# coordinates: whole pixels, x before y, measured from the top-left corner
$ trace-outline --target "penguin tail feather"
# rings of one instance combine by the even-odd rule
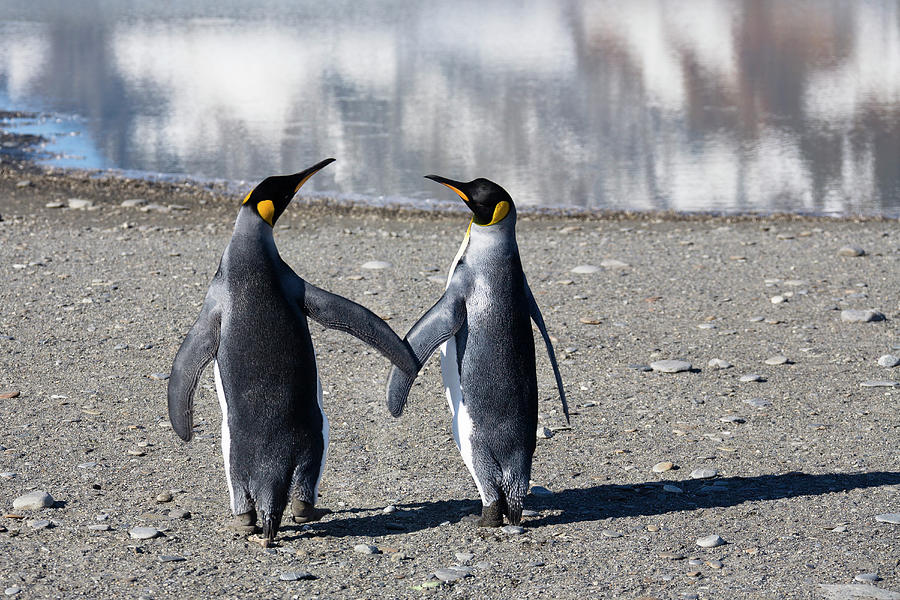
[[[526,494],[526,485],[518,478],[512,478],[505,472],[499,486],[503,499],[504,506],[504,511],[511,524],[516,525],[520,525],[524,503],[524,498]]]
[[[392,368],[387,381],[387,406],[390,413],[395,418],[401,416],[406,404],[410,390],[415,378],[410,376],[394,365]]]

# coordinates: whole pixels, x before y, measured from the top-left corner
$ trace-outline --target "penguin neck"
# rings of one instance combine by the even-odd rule
[[[278,254],[274,241],[273,228],[254,212],[253,209],[245,206],[241,208],[235,223],[232,239],[232,243],[238,242],[242,245],[254,247],[257,251],[261,251],[271,256],[277,256]]]
[[[473,249],[491,248],[493,252],[503,251],[512,252],[517,252],[517,246],[515,232],[515,226],[516,220],[514,211],[510,211],[506,218],[494,225],[482,226],[472,222],[468,232],[468,246]]]

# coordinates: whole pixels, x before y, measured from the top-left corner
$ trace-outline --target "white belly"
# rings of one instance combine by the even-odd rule
[[[232,511],[236,512],[235,497],[232,485],[230,460],[231,444],[230,428],[228,422],[228,405],[226,400],[220,372],[217,361],[214,361],[214,375],[217,394],[222,415],[221,438],[224,466]]]
[[[452,417],[451,426],[454,440],[467,467],[475,482],[483,503],[486,501],[482,485],[475,474],[472,450],[472,437],[474,430],[474,424],[468,412],[463,396],[458,368],[455,338],[451,338],[441,346],[441,372]]]
[[[319,472],[314,489],[312,501],[313,505],[317,501],[319,485],[323,474],[327,456],[329,443],[329,435],[330,429],[329,422],[324,410],[323,403],[323,396],[322,385],[318,373],[318,368],[316,363],[317,395],[318,405],[320,410],[322,421],[323,452]]]

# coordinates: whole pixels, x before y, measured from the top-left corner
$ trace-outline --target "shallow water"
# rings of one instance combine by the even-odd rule
[[[277,0],[250,3],[204,0],[156,4],[92,0],[69,2],[4,0],[0,6],[0,109],[41,111],[43,118],[13,123],[12,127],[51,136],[56,164],[255,182],[269,174],[296,171],[329,155],[340,160],[307,183],[308,189],[366,196],[453,199],[452,194],[421,177],[429,172],[464,180],[484,175],[507,188],[519,204],[644,210],[900,214],[900,2],[663,0],[520,2],[293,2]]]

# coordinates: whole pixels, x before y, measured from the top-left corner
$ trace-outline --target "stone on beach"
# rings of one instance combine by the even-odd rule
[[[594,265],[579,265],[570,270],[572,273],[581,274],[591,274],[599,272],[602,268]]]
[[[150,527],[134,527],[129,530],[129,534],[132,539],[145,540],[152,539],[159,536],[160,532],[156,528]]]
[[[374,260],[363,263],[361,266],[362,269],[373,270],[379,270],[391,268],[393,264],[386,261]]]
[[[881,522],[900,525],[900,513],[886,513],[874,516],[876,521]]]
[[[44,491],[34,491],[16,498],[13,502],[13,510],[39,510],[43,508],[48,508],[54,506],[55,501],[50,494]]]
[[[888,354],[880,357],[877,361],[878,365],[883,367],[892,368],[900,365],[900,357]]]
[[[864,249],[858,246],[852,245],[847,245],[840,248],[837,253],[840,256],[851,257],[855,257],[864,256],[866,253]]]
[[[93,202],[92,200],[77,198],[68,198],[68,204],[69,208],[80,210],[85,210],[93,207]]]
[[[841,311],[840,317],[842,322],[849,323],[855,323],[876,322],[884,320],[885,318],[884,314],[874,309],[846,309]]]
[[[726,369],[733,367],[733,365],[727,361],[722,359],[714,358],[709,360],[707,366],[713,369],[721,370]]]
[[[718,535],[714,534],[707,536],[703,537],[696,540],[696,544],[701,547],[706,548],[711,548],[721,546],[726,544],[726,541]]]
[[[651,369],[656,372],[667,373],[676,373],[688,371],[692,370],[692,364],[689,362],[681,360],[661,360],[650,363]]]

